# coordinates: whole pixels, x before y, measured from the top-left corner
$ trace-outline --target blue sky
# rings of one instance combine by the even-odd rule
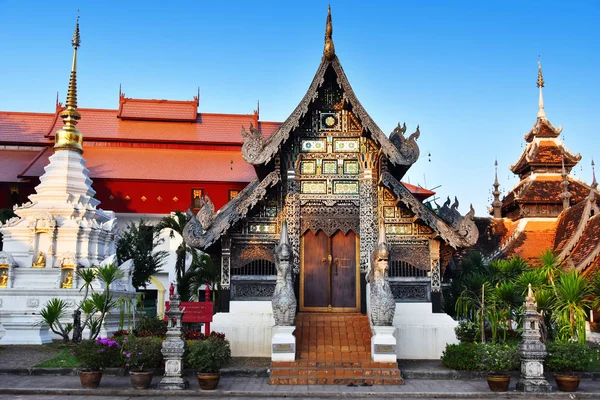
[[[547,117],[555,126],[562,125],[566,147],[584,157],[574,171],[576,178],[591,181],[591,158],[595,156],[600,165],[600,141],[597,115],[600,104],[599,51],[600,2],[594,1],[421,1],[331,1],[336,52],[360,101],[384,132],[390,132],[398,122],[406,122],[410,133],[420,124],[421,157],[404,179],[436,190],[441,198],[457,195],[464,213],[472,202],[478,215],[483,215],[489,203],[494,159],[498,158],[500,184],[508,192],[518,181],[507,168],[519,158],[524,143],[523,136],[534,124],[537,113],[537,60],[540,53],[546,82],[544,93]],[[200,112],[251,113],[260,98],[261,120],[283,121],[302,98],[321,60],[327,1],[279,2],[275,1],[183,2],[121,1],[71,2],[73,8],[48,2],[19,2],[0,0],[0,40],[3,44],[3,60],[0,64],[0,110],[52,112],[57,91],[64,102],[72,53],[70,42],[78,7],[81,13],[81,46],[78,69],[80,107],[117,108],[119,83],[128,97],[191,100],[200,86]]]

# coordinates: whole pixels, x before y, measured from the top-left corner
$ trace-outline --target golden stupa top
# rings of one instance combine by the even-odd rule
[[[539,89],[539,96],[538,107],[539,105],[538,114],[538,118],[545,120],[546,120],[546,114],[545,114],[543,97],[542,88],[545,86],[543,77],[542,72],[541,62],[538,59],[538,71],[537,86]]]
[[[332,7],[328,6],[328,14],[326,22],[325,42],[324,51],[324,56],[327,60],[331,61],[335,55],[335,50],[333,41],[332,36],[333,29],[332,27],[331,8]]]
[[[72,45],[74,49],[70,78],[66,102],[66,108],[59,114],[63,121],[63,127],[56,132],[55,139],[55,144],[54,148],[57,150],[73,150],[82,153],[83,151],[82,145],[83,139],[81,132],[79,132],[76,126],[81,116],[77,110],[77,80],[76,76],[77,58],[77,51],[80,45],[79,18],[78,15],[74,34],[72,40]]]

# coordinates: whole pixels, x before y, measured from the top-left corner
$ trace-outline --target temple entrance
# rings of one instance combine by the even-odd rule
[[[331,237],[321,230],[315,234],[309,230],[302,236],[301,245],[300,311],[358,312],[360,307],[359,300],[359,290],[357,284],[359,280],[358,259],[358,237],[352,230],[345,234],[338,230]]]

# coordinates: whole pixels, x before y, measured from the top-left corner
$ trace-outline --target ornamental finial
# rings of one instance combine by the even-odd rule
[[[327,60],[331,61],[335,55],[335,50],[332,35],[333,29],[332,27],[331,8],[329,4],[328,9],[328,14],[326,22],[325,43],[324,51],[324,55]]]
[[[567,210],[570,206],[570,199],[572,196],[568,189],[569,185],[568,176],[567,172],[565,168],[564,159],[564,152],[562,155],[562,170],[561,175],[563,179],[561,186],[563,186],[563,191],[560,196],[563,202],[563,210]]]
[[[595,172],[595,164],[593,158],[591,162],[593,176],[593,180],[591,186],[591,188],[596,189],[598,188],[598,183],[596,179]]]
[[[77,110],[77,80],[76,76],[77,58],[77,51],[80,45],[79,18],[78,14],[75,30],[72,40],[72,45],[74,49],[70,79],[67,95],[66,104],[66,109],[60,113],[63,123],[63,127],[56,132],[54,149],[58,150],[72,150],[83,153],[82,145],[83,137],[76,127],[78,121],[81,117]]]
[[[542,89],[545,85],[542,73],[542,69],[540,60],[538,58],[538,73],[537,86],[539,89],[539,103],[538,118],[544,119],[545,121],[546,117],[544,107],[543,94]]]
[[[494,197],[492,204],[493,214],[493,218],[497,219],[502,218],[501,211],[502,203],[500,200],[500,196],[501,192],[499,190],[500,185],[498,181],[497,171],[498,169],[498,163],[496,158],[495,163],[495,180],[493,185],[494,189],[492,193]]]

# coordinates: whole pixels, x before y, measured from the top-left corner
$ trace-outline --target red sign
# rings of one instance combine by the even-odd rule
[[[213,302],[180,302],[180,309],[184,312],[182,320],[183,323],[205,323],[205,334],[210,335],[210,322],[212,322],[213,314]],[[170,303],[168,301],[164,303],[166,311],[169,311],[170,307]],[[167,320],[166,314],[164,319]]]

